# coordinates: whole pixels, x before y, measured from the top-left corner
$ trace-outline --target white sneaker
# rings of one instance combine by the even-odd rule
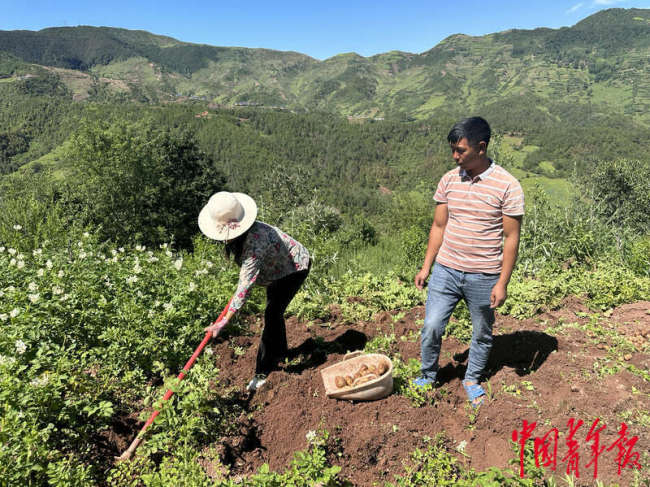
[[[249,382],[246,388],[250,392],[258,390],[261,387],[265,384],[266,380],[266,376],[262,374],[256,374],[254,378]]]

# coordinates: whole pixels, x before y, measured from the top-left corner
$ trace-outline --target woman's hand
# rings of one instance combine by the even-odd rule
[[[208,332],[208,331],[212,332],[212,337],[215,338],[220,332],[223,327],[228,323],[228,319],[226,318],[222,318],[213,324],[205,328],[204,331]]]

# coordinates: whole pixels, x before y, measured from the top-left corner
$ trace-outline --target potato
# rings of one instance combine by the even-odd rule
[[[335,379],[335,383],[337,388],[342,388],[346,386],[347,385],[345,379],[341,376],[336,376]]]
[[[346,375],[344,379],[348,386],[349,384],[349,386],[353,385],[354,380],[351,376],[347,375]]]
[[[385,362],[381,362],[377,367],[377,374],[380,376],[384,374],[388,371],[388,366]]]
[[[378,377],[374,374],[368,374],[355,380],[353,385],[356,386],[366,383],[377,378]]]
[[[372,364],[368,366],[368,371],[371,373],[376,375],[378,371],[377,372],[377,367],[373,364]]]

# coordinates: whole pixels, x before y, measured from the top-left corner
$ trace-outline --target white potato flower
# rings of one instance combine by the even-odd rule
[[[12,248],[10,248],[9,247],[8,252],[10,255],[14,255],[16,254],[16,250]]]
[[[179,259],[178,259],[174,262],[174,266],[178,272],[179,271],[180,271],[183,265],[183,259],[181,258]]]
[[[38,288],[38,285],[34,282],[33,281],[29,283],[28,287],[29,291],[35,292]]]
[[[49,376],[46,372],[39,377],[33,379],[30,383],[33,387],[42,387],[48,384],[49,380]]]
[[[10,317],[13,318],[17,317],[20,313],[20,309],[18,308],[14,308],[10,313]]]
[[[9,316],[8,315],[3,313],[4,314],[0,314],[0,321],[7,321]]]
[[[22,269],[25,265],[24,261],[20,260],[16,263],[16,267],[19,269]]]
[[[45,272],[43,268],[42,268],[38,270],[37,275],[38,277],[42,277],[44,276],[44,272]]]
[[[22,230],[23,227],[21,225],[17,224],[13,226],[13,229],[18,231]]]
[[[20,355],[24,354],[27,348],[26,344],[21,340],[16,340],[15,343],[16,353],[20,354]]]
[[[29,300],[33,303],[37,303],[38,302],[40,298],[40,294],[36,293],[34,294],[29,294],[28,296]]]

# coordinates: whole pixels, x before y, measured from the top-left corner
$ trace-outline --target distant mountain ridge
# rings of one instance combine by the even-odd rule
[[[393,51],[366,58],[353,53],[341,54],[323,61],[295,52],[191,44],[146,32],[105,27],[60,27],[34,31],[0,31],[0,77],[10,80],[26,75],[57,77],[75,99],[130,99],[153,102],[167,102],[196,98],[222,105],[249,104],[290,108],[296,110],[322,110],[358,117],[428,117],[440,109],[472,111],[497,103],[516,105],[522,109],[569,103],[604,112],[611,111],[628,116],[643,124],[650,124],[650,9],[610,9],[596,13],[573,26],[559,29],[511,30],[478,37],[455,34],[422,54]]]

